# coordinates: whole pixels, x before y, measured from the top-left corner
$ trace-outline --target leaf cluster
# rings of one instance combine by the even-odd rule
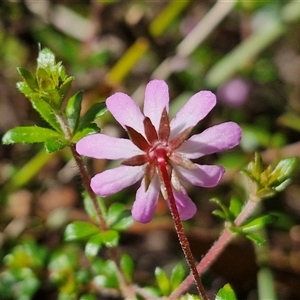
[[[23,77],[23,81],[17,84],[19,91],[25,95],[30,101],[33,107],[48,124],[49,128],[37,126],[22,126],[11,129],[3,136],[2,140],[4,144],[24,143],[28,144],[37,143],[43,143],[48,152],[54,152],[60,150],[69,145],[76,142],[86,135],[101,131],[95,123],[95,119],[106,112],[106,108],[104,103],[96,103],[81,117],[81,112],[83,96],[81,92],[77,92],[67,100],[65,107],[62,105],[71,87],[73,77],[67,76],[65,69],[60,63],[56,63],[54,54],[48,49],[44,49],[40,51],[37,61],[37,68],[35,74],[24,68],[19,68],[19,74]]]
[[[281,160],[275,165],[271,165],[266,168],[264,167],[261,155],[257,153],[255,153],[254,161],[250,162],[247,168],[242,172],[247,175],[252,181],[255,186],[256,192],[256,196],[261,199],[270,197],[274,196],[277,192],[282,191],[289,183],[294,170],[296,166],[297,162],[296,158],[286,158]]]

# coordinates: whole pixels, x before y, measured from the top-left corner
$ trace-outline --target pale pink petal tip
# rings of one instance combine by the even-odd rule
[[[193,217],[195,214],[197,210],[197,208],[195,204],[190,198],[182,187],[181,193],[175,189],[173,189],[174,196],[175,198],[176,204],[180,217],[180,219],[184,221],[189,219]]]
[[[147,223],[151,221],[154,215],[159,196],[160,191],[159,188],[159,182],[156,176],[155,176],[151,182],[146,192],[145,187],[145,182],[146,181],[142,180],[141,185],[136,194],[136,198],[133,204],[132,211],[132,217],[137,221],[143,223]]]

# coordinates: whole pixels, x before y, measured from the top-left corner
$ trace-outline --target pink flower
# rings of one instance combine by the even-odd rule
[[[153,217],[160,191],[164,197],[168,201],[165,189],[158,165],[158,160],[163,158],[167,161],[169,174],[177,207],[182,220],[186,220],[192,217],[196,211],[196,207],[181,184],[181,180],[200,187],[211,187],[216,186],[222,177],[225,170],[222,166],[210,165],[200,165],[192,162],[191,159],[195,159],[205,155],[229,149],[237,145],[241,138],[241,129],[235,122],[228,122],[217,125],[207,129],[201,133],[193,135],[189,138],[191,131],[195,125],[207,115],[216,104],[216,96],[209,91],[201,91],[192,96],[171,121],[168,120],[169,100],[168,86],[163,80],[151,80],[146,87],[143,114],[135,102],[127,95],[123,93],[115,93],[106,100],[107,108],[122,127],[128,132],[130,139],[116,138],[101,134],[95,134],[84,137],[77,144],[77,150],[79,154],[99,159],[107,159],[114,160],[123,159],[122,165],[105,171],[94,176],[91,181],[91,187],[96,194],[105,197],[115,193],[143,179],[137,192],[135,201],[132,208],[132,215],[135,220],[144,223],[149,222]]]

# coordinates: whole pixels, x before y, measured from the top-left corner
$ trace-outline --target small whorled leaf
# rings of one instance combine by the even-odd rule
[[[70,241],[84,239],[99,233],[99,228],[96,226],[90,223],[82,221],[75,221],[67,226],[64,235],[66,241]]]
[[[234,218],[233,218],[231,213],[227,206],[223,203],[223,201],[218,198],[214,197],[215,198],[210,199],[210,201],[216,203],[219,207],[220,205],[221,210],[218,209],[213,211],[212,214],[213,214],[224,220],[226,220],[232,222],[234,221]]]
[[[258,234],[254,233],[248,233],[246,234],[245,235],[246,238],[260,246],[265,244],[266,240],[267,239]]]
[[[38,89],[38,85],[35,77],[30,71],[24,68],[21,67],[17,68],[17,69],[20,75],[22,76],[26,83],[29,88],[34,91]]]
[[[276,166],[272,172],[271,172],[269,181],[270,183],[270,185],[274,185],[278,186],[280,185],[291,177],[292,174],[296,164],[296,159],[294,158],[285,158],[287,159],[282,159]]]
[[[128,282],[132,282],[132,277],[134,269],[134,264],[133,260],[131,256],[125,253],[124,253],[121,258],[120,261],[120,265],[124,275],[127,281]]]
[[[258,230],[263,228],[267,225],[276,221],[277,217],[274,215],[268,214],[270,215],[265,215],[257,217],[254,218],[247,221],[241,226],[240,227],[244,233],[250,233]]]
[[[127,228],[134,222],[130,212],[126,208],[124,204],[117,202],[115,202],[109,207],[107,215],[107,222],[110,226],[112,228],[115,230],[124,230]]]
[[[164,271],[160,268],[158,266],[155,270],[155,275],[157,282],[159,288],[162,294],[162,295],[167,296],[170,294],[171,290],[170,281],[168,277]]]
[[[99,222],[100,221],[96,212],[94,204],[91,198],[86,191],[83,194],[83,198],[84,208],[87,213],[91,219],[95,222]],[[106,208],[106,207],[104,204],[103,199],[100,197],[96,197],[97,204],[101,209],[102,212],[105,217],[107,213]]]
[[[185,275],[185,271],[182,265],[180,263],[176,265],[172,271],[170,280],[171,290],[172,291],[173,291],[180,285],[183,280]]]
[[[44,144],[46,151],[49,153],[55,152],[61,150],[67,146],[71,145],[70,144],[70,142],[63,137],[61,136],[58,138],[48,139]]]
[[[107,231],[100,232],[99,235],[101,236],[102,240],[102,242],[106,245],[104,246],[110,247],[114,247],[118,245],[119,239],[119,233],[117,231],[113,230],[105,230]]]
[[[33,92],[28,86],[26,82],[18,82],[17,85],[18,90],[27,97],[30,101],[33,107],[48,124],[54,129],[59,132],[62,132],[61,125],[60,125],[52,108],[47,102],[42,99],[41,95],[37,92]]]
[[[71,85],[74,79],[74,77],[70,76],[71,77],[67,77],[67,78],[59,87],[59,93],[62,99],[64,99],[67,94],[69,91],[71,87]]]
[[[101,248],[103,241],[102,237],[100,233],[98,233],[92,236],[91,236],[86,244],[85,249],[85,253],[87,256],[88,257],[92,258],[96,256]]]
[[[123,203],[115,202],[111,204],[108,210],[108,214],[107,219],[108,224],[112,224],[116,222],[117,221],[124,210],[125,209],[125,205]]]
[[[98,133],[100,132],[100,128],[94,123],[90,123],[89,126],[83,129],[77,131],[72,138],[72,140],[75,144],[77,142],[84,137],[88,135]]]
[[[242,210],[243,204],[241,200],[236,197],[232,197],[230,201],[229,210],[231,213],[233,217],[234,218],[235,218],[239,215]]]
[[[219,290],[215,298],[215,300],[237,300],[236,296],[232,288],[229,284],[226,284],[224,287]]]
[[[111,260],[105,260],[105,261],[99,258],[98,258],[93,261],[91,270],[93,274],[95,274],[93,281],[94,284],[99,287],[114,288],[118,288],[119,286],[119,282],[117,276],[116,265],[114,264],[116,263]]]
[[[78,126],[78,131],[81,131],[86,128],[91,126],[90,125],[95,121],[95,119],[101,116],[107,112],[107,110],[106,106],[104,102],[100,102],[102,103],[96,103],[90,108],[88,110],[83,116],[80,120]]]
[[[62,138],[61,134],[51,129],[35,126],[19,126],[21,127],[16,127],[12,129],[11,129],[5,133],[1,141],[5,144],[23,143],[30,144],[37,143],[46,142],[49,140],[57,139]]]
[[[67,120],[68,124],[72,132],[75,132],[78,124],[81,110],[82,97],[82,93],[80,92],[76,92],[68,101],[65,109],[65,113]]]

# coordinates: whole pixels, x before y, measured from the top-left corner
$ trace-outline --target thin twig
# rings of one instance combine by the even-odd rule
[[[197,266],[197,274],[201,275],[213,264],[222,252],[231,241],[235,234],[229,228],[225,228],[218,240],[216,241]],[[241,226],[245,221],[253,212],[257,205],[258,201],[256,196],[250,195],[249,199],[241,212],[234,222],[235,227]],[[173,299],[176,299],[186,291],[192,283],[193,279],[190,274],[178,287],[169,297]]]

